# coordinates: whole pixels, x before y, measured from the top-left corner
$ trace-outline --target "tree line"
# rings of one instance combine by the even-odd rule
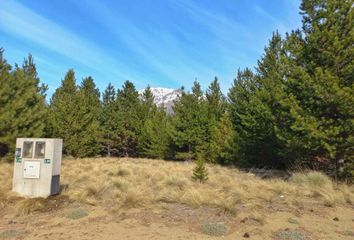
[[[96,86],[92,77],[86,77],[77,85],[74,69],[70,69],[48,102],[46,102],[47,85],[40,83],[32,56],[27,57],[21,66],[10,66],[6,61],[2,49],[0,53],[0,157],[12,156],[16,137],[58,137],[64,139],[64,153],[76,157],[87,157],[100,155],[141,157],[186,160],[202,159],[210,163],[230,164],[246,167],[294,168],[298,167],[315,168],[353,178],[354,174],[354,49],[353,6],[351,0],[303,0],[300,7],[302,18],[302,28],[294,30],[282,37],[278,32],[274,32],[255,69],[239,69],[233,84],[226,95],[222,93],[218,79],[214,78],[204,93],[200,84],[195,80],[191,91],[182,90],[178,100],[174,102],[173,115],[167,115],[162,107],[156,107],[151,90],[148,86],[140,97],[131,81],[126,81],[121,88],[117,89],[110,83],[102,94]]]

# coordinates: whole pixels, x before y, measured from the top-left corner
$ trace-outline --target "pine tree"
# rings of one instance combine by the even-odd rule
[[[117,130],[117,127],[115,121],[117,113],[116,102],[115,104],[116,98],[116,94],[115,89],[110,82],[103,94],[102,113],[99,119],[100,119],[101,127],[103,135],[103,143],[104,151],[109,158],[113,154],[117,154],[117,148],[116,144],[117,140],[117,136],[114,134]]]
[[[353,109],[354,101],[353,74],[354,70],[353,57],[353,40],[351,19],[352,5],[351,1],[320,1],[304,0],[301,5],[303,20],[303,31],[294,31],[288,35],[285,42],[287,58],[286,81],[283,87],[286,96],[279,101],[281,111],[277,118],[277,137],[286,145],[281,154],[289,156],[296,156],[309,166],[320,165],[336,169],[335,174],[339,169],[339,160],[349,164],[354,158],[353,150],[354,138]]]
[[[351,87],[353,83],[354,64],[353,59],[354,50],[353,43],[354,38],[353,33],[353,0],[303,0],[300,7],[303,25],[302,27],[304,35],[304,45],[301,46],[302,50],[301,60],[309,73],[313,75],[317,67],[321,67],[339,78],[341,86]]]
[[[149,86],[144,90],[141,96],[141,112],[140,110],[142,125],[141,132],[140,132],[138,144],[138,151],[140,156],[152,158],[163,158],[166,156],[168,136],[167,134],[168,130],[168,123],[166,114],[163,108],[157,108],[154,102],[154,97]]]
[[[237,134],[236,143],[240,151],[238,156],[234,156],[238,164],[252,167],[255,166],[261,167],[266,166],[278,166],[282,164],[277,161],[277,141],[274,130],[274,118],[269,103],[271,92],[267,92],[264,87],[261,87],[255,75],[248,68],[243,71],[239,71],[233,85],[229,90],[230,108],[230,115],[233,126]]]
[[[76,82],[74,70],[70,69],[66,74],[64,78],[61,83],[61,87],[57,88],[51,99],[51,105],[50,103],[53,129],[53,137],[63,138],[63,150],[65,154],[73,156],[78,156],[79,143],[80,141],[79,136],[82,127],[79,120],[79,114],[80,110],[79,101],[79,91]]]
[[[205,156],[206,152],[206,139],[209,138],[208,133],[208,125],[207,104],[203,97],[203,93],[199,84],[196,80],[192,89],[192,93],[187,93],[183,92],[179,100],[175,102],[173,109],[175,113],[172,119],[172,127],[170,133],[171,140],[176,152],[175,157],[179,159],[194,159],[198,153]]]
[[[142,122],[146,122],[145,121],[153,116],[157,110],[157,107],[154,102],[154,98],[153,94],[149,85],[148,85],[143,92],[141,96],[141,104],[140,115]]]
[[[22,68],[16,65],[15,69],[13,71],[10,65],[5,61],[3,54],[4,50],[0,48],[0,134],[0,157],[2,157],[13,152],[15,146],[16,138],[21,137],[42,137],[44,134],[44,129],[46,124],[47,114],[47,107],[45,101],[45,89],[41,88],[35,65],[31,55],[24,61]],[[9,154],[8,158],[12,157]]]
[[[140,114],[141,107],[138,93],[135,88],[134,84],[129,81],[126,81],[123,86],[123,88],[118,90],[117,95],[115,107],[116,107],[115,122],[117,130],[114,134],[117,138],[117,147],[119,155],[124,156],[137,156],[137,152],[138,140],[142,123],[141,118],[140,120],[141,112]]]
[[[222,117],[225,112],[226,108],[226,99],[224,95],[221,90],[217,77],[215,77],[213,82],[211,83],[206,91],[206,100],[207,98],[209,117],[210,117],[214,120],[217,121]]]
[[[211,137],[209,147],[209,154],[208,158],[215,162],[223,164],[231,164],[237,162],[238,152],[238,146],[236,143],[237,139],[237,135],[233,128],[232,122],[231,122],[229,114],[226,111],[219,121],[215,124],[211,130]]]
[[[204,160],[202,158],[198,157],[196,161],[196,165],[194,169],[193,168],[193,173],[192,178],[193,180],[198,181],[202,183],[206,182],[208,179],[208,172],[206,168]]]
[[[207,138],[205,138],[205,143],[207,146],[205,149],[206,153],[205,155],[205,159],[210,162],[215,162],[219,160],[220,149],[224,148],[218,144],[224,144],[217,140],[219,131],[218,127],[225,127],[220,125],[220,121],[226,110],[226,99],[221,90],[217,77],[215,77],[214,81],[210,84],[205,94],[206,98],[208,121]]]
[[[164,158],[168,157],[167,151],[168,143],[169,137],[168,139],[168,134],[170,126],[169,120],[166,115],[165,111],[162,107],[156,110],[154,114],[146,120],[142,129],[141,135],[139,139],[139,152],[143,157],[156,158]]]
[[[79,112],[77,113],[79,116],[78,122],[79,120],[81,126],[81,130],[79,134],[79,145],[77,151],[77,157],[85,157],[94,156],[100,153],[102,150],[101,144],[102,140],[102,134],[99,121],[99,118],[102,112],[100,100],[100,94],[99,90],[96,86],[93,79],[90,77],[86,77],[88,78],[84,78],[79,88],[78,97]]]

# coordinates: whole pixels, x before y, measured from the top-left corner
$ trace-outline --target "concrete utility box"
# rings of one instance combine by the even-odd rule
[[[13,191],[18,193],[23,196],[34,197],[47,197],[51,195],[58,194],[60,189],[60,174],[62,155],[62,139],[36,138],[17,138],[16,145],[14,169],[13,182]]]

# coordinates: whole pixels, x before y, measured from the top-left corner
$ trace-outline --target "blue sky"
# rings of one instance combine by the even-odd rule
[[[283,34],[302,25],[299,13],[299,0],[201,0],[197,1],[187,0],[119,0],[115,1],[71,0],[46,0],[26,1],[0,0],[0,47],[5,48],[5,57],[10,64],[22,63],[24,57],[31,53],[34,58],[41,81],[49,85],[49,96],[57,88],[69,68],[74,68],[78,83],[86,76],[93,76],[98,87],[103,91],[110,81],[115,87],[120,87],[126,79],[131,80],[139,90],[147,85],[176,88],[184,86],[189,90],[195,78],[206,88],[214,77],[217,76],[225,93],[231,85],[238,68],[254,67],[261,55],[273,31],[278,30]]]

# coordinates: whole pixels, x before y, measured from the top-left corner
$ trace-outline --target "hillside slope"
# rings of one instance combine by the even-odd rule
[[[61,178],[62,194],[45,199],[24,199],[11,192],[12,164],[0,163],[0,238],[39,239],[168,239],[215,239],[215,236],[223,236],[223,239],[241,239],[248,236],[253,239],[353,239],[354,209],[354,186],[340,185],[336,186],[325,176],[319,173],[296,174],[288,181],[277,179],[264,180],[252,174],[241,172],[237,169],[211,165],[207,166],[209,173],[209,180],[204,184],[192,181],[191,176],[194,164],[144,159],[90,158],[92,159],[64,159]]]

